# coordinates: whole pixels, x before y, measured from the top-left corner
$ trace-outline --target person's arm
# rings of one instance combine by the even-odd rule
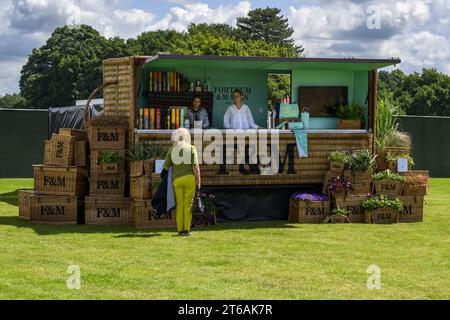
[[[228,108],[225,113],[224,116],[224,120],[223,125],[225,129],[230,129],[231,125],[230,127],[231,115],[231,110],[232,109]]]
[[[209,121],[209,119],[207,111],[204,109],[202,109],[203,116],[202,118],[203,124],[203,128],[205,129],[209,127],[210,126]]]
[[[260,127],[254,122],[250,108],[247,105],[246,114],[247,120],[249,124],[250,128],[257,129]]]

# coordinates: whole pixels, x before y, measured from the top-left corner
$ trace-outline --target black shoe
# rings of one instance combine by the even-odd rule
[[[184,236],[185,235],[185,231],[178,231],[178,236]]]
[[[189,231],[185,231],[185,235],[187,236],[191,236],[192,234],[193,233]]]

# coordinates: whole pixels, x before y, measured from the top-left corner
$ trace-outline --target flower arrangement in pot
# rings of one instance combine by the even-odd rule
[[[397,161],[402,158],[406,159],[408,164],[408,169],[410,170],[415,163],[414,162],[413,158],[408,154],[404,154],[392,153],[389,152],[384,154],[385,160],[388,164],[388,169],[393,172],[397,172]]]
[[[364,120],[365,114],[363,106],[359,104],[355,103],[351,103],[350,105],[339,105],[337,109],[336,114],[339,118],[338,123],[338,129],[361,129]]]
[[[156,173],[160,173],[159,172],[155,172],[158,162],[161,169],[162,165],[169,149],[170,148],[164,147],[160,144],[149,144],[148,151],[148,156],[149,158],[144,164],[146,174]]]
[[[289,210],[289,216],[288,220],[291,222],[300,223],[322,223],[324,219],[327,215],[329,211],[330,207],[330,202],[328,196],[322,194],[312,193],[297,192],[291,195]]]
[[[133,146],[132,148],[128,150],[126,155],[128,160],[130,161],[130,177],[136,177],[141,176],[145,174],[144,165],[144,161],[148,160],[148,147],[147,143],[141,141]]]
[[[101,151],[99,154],[99,162],[101,165],[101,169],[103,173],[118,173],[119,171],[119,163],[121,159],[119,152],[115,151]]]
[[[348,154],[345,152],[339,151],[335,151],[331,153],[329,158],[330,162],[330,171],[333,173],[341,175],[344,170],[346,162],[348,161]]]
[[[420,175],[407,175],[404,182],[403,189],[403,195],[414,196],[423,196],[427,194],[428,176],[418,174]]]
[[[199,195],[204,205],[204,214],[193,214],[191,226],[193,227],[197,226],[201,226],[216,225],[216,206],[214,201],[215,195],[211,193],[200,192]]]
[[[348,210],[347,209],[335,208],[336,209],[332,209],[329,213],[329,215],[324,221],[324,223],[329,223],[327,222],[334,223],[350,223],[350,221],[348,217],[349,216],[351,212]]]
[[[394,223],[398,221],[400,211],[403,210],[403,204],[401,200],[392,198],[385,195],[381,194],[379,195],[375,195],[364,201],[362,205],[365,211],[365,223]]]
[[[374,182],[375,192],[378,194],[383,194],[391,196],[397,196],[401,195],[403,184],[405,177],[400,175],[396,173],[392,173],[389,169],[381,172],[374,173],[372,177]]]
[[[353,190],[352,183],[341,176],[337,176],[330,179],[328,183],[328,189],[333,197],[345,196],[348,193]]]
[[[371,152],[368,150],[361,150],[350,153],[347,160],[345,168],[346,170],[344,174],[347,180],[350,180],[351,182],[362,181],[370,181],[372,177],[372,171],[375,164],[375,160],[376,156],[372,156]]]

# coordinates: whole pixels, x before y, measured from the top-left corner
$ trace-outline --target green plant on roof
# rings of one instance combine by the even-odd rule
[[[121,158],[119,152],[100,151],[99,156],[99,162],[103,164],[104,163],[116,163],[120,162]]]
[[[380,194],[382,195],[377,195],[370,198],[366,200],[362,203],[362,207],[366,210],[370,210],[368,211],[375,210],[381,208],[390,208],[399,211],[403,209],[403,205],[402,201],[398,199],[394,199],[387,196]]]
[[[348,156],[348,160],[346,164],[346,169],[350,170],[353,174],[362,173],[363,173],[373,168],[376,155],[375,157],[371,154],[369,150],[360,150],[362,151],[357,151],[352,153]]]
[[[345,152],[339,151],[335,151],[331,153],[329,158],[330,160],[331,161],[341,163],[346,163],[348,160],[348,154]]]
[[[387,171],[378,172],[372,175],[373,180],[375,181],[388,180],[401,181],[401,182],[405,181],[405,177],[400,175],[396,173],[391,172],[390,170],[385,170]]]
[[[359,104],[355,103],[351,103],[350,105],[339,105],[337,108],[336,114],[340,119],[351,120],[364,120],[365,116],[365,114],[363,106]]]

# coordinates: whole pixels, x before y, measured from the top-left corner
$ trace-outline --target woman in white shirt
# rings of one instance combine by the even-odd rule
[[[233,100],[234,104],[228,107],[224,115],[224,129],[256,129],[260,127],[256,124],[255,124],[249,107],[242,102],[243,96],[241,89],[235,89],[233,92]]]

